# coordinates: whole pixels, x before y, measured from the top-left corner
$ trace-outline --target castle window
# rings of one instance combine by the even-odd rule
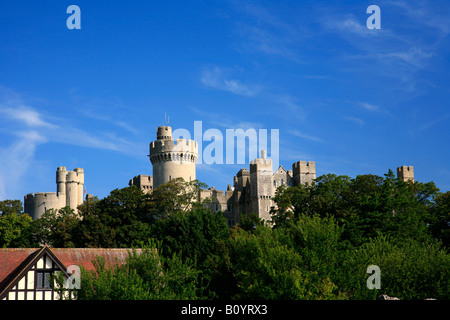
[[[274,179],[273,184],[273,186],[276,187],[276,181]]]
[[[283,179],[281,179],[281,184],[279,185],[283,185],[284,183]]]
[[[173,180],[172,179],[171,175],[169,175],[169,181]]]

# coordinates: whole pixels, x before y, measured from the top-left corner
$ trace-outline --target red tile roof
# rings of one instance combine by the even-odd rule
[[[104,259],[107,268],[124,263],[131,249],[104,248],[49,248],[58,259],[63,263],[66,268],[70,265],[84,266],[85,269],[89,270],[93,270],[94,266],[92,262],[98,255]],[[38,252],[41,248],[0,248],[0,283],[17,268],[28,258],[32,255]],[[141,249],[135,249],[140,253]]]
[[[0,248],[0,283],[18,267],[31,255],[39,250],[39,248]]]

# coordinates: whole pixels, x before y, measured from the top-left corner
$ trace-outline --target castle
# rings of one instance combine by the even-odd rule
[[[78,206],[83,203],[84,170],[81,168],[75,168],[74,171],[67,171],[65,167],[58,167],[56,173],[57,192],[38,193],[34,193],[27,194],[24,198],[24,212],[29,214],[34,219],[40,218],[46,211],[49,208],[58,209],[68,206],[76,211]]]
[[[233,187],[229,184],[226,191],[217,190],[213,187],[206,190],[200,190],[198,197],[199,202],[209,198],[208,205],[213,212],[222,212],[229,226],[240,223],[241,217],[253,213],[257,214],[259,218],[267,221],[271,221],[270,210],[275,205],[273,198],[278,187],[282,185],[295,186],[300,184],[311,183],[316,179],[316,167],[313,161],[299,161],[292,164],[292,170],[287,170],[280,166],[274,171],[271,159],[267,158],[266,151],[261,149],[260,157],[251,161],[249,170],[244,168],[239,170],[233,180]],[[151,193],[155,188],[176,178],[182,178],[186,181],[196,181],[196,165],[198,158],[198,145],[196,141],[187,139],[173,139],[171,126],[159,126],[157,130],[157,140],[151,142],[149,146],[149,159],[153,167],[153,176],[145,175],[137,175],[128,182],[130,186],[135,185],[144,192]],[[84,174],[83,169],[77,168],[72,171],[66,171],[66,167],[58,167],[56,174],[57,193],[44,193],[26,194],[24,204],[25,210],[33,219],[37,219],[49,208],[57,209],[68,206],[76,210],[78,205],[83,204],[83,196]],[[405,181],[410,180],[414,181],[414,172],[412,166],[397,167],[397,176]]]
[[[266,151],[261,149],[260,158],[255,159],[250,162],[250,171],[244,168],[238,171],[233,180],[233,187],[229,184],[226,191],[216,190],[214,186],[206,190],[201,190],[197,200],[202,201],[209,198],[208,206],[214,212],[222,212],[226,219],[229,226],[240,223],[240,217],[254,213],[261,219],[271,221],[270,211],[274,204],[273,198],[278,187],[282,185],[293,186],[300,184],[311,183],[316,179],[316,169],[314,161],[299,161],[292,164],[292,170],[287,170],[280,166],[274,173],[271,159],[267,158]],[[181,139],[173,140],[171,126],[159,126],[157,130],[157,140],[150,143],[150,152],[149,157],[153,167],[153,176],[143,175],[136,176],[129,181],[130,186],[135,185],[145,192],[151,193],[154,188],[175,178],[181,177],[186,181],[195,181],[196,173],[195,167],[198,157],[198,146],[197,141]],[[397,175],[405,181],[410,180],[414,181],[413,166],[402,166],[397,169]]]

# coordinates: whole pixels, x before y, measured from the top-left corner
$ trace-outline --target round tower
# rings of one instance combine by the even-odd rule
[[[77,205],[79,205],[83,204],[83,198],[84,180],[84,172],[83,168],[75,168],[74,170],[77,174],[78,185],[77,188]]]
[[[149,157],[153,167],[153,189],[175,178],[182,178],[186,181],[192,181],[196,179],[196,164],[198,157],[198,146],[196,141],[192,140],[181,139],[173,140],[172,133],[172,128],[169,126],[161,126],[157,128],[157,140],[151,142],[149,148],[150,152]]]
[[[68,171],[67,173],[66,186],[66,206],[68,206],[71,208],[76,209],[78,204],[78,177],[76,172],[74,171]]]
[[[57,192],[57,196],[60,197],[60,196],[65,197],[66,191],[66,176],[67,174],[66,167],[58,167],[56,173]]]

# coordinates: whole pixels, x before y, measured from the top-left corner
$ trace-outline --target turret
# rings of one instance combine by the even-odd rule
[[[251,192],[252,212],[259,214],[259,218],[268,221],[270,220],[270,208],[272,204],[273,187],[272,182],[273,173],[272,160],[266,158],[266,154],[265,150],[261,150],[261,157],[251,161],[250,164],[250,178],[251,184],[250,186]]]
[[[65,197],[66,191],[66,176],[67,174],[66,167],[58,167],[56,173],[57,192],[57,196],[60,197]]]
[[[77,206],[82,204],[83,202],[83,198],[84,180],[84,170],[81,168],[75,168],[74,171],[76,172],[77,176],[78,183],[77,192]]]
[[[197,142],[193,140],[179,139],[175,142],[172,137],[172,128],[168,126],[161,126],[157,128],[157,140],[150,143],[149,150],[150,152],[149,157],[153,167],[153,189],[175,178],[182,178],[188,182],[196,179],[196,164],[198,157],[198,146]]]
[[[70,206],[71,208],[76,209],[78,204],[78,180],[77,173],[74,171],[68,171],[67,173],[66,186],[66,206]]]
[[[397,177],[403,180],[404,181],[410,181],[414,182],[414,171],[413,166],[402,166],[397,168]]]
[[[304,161],[298,161],[292,165],[293,171],[292,169],[294,181],[297,185],[300,184],[309,183],[311,184],[316,177],[316,175],[315,162],[311,161],[308,162]]]

